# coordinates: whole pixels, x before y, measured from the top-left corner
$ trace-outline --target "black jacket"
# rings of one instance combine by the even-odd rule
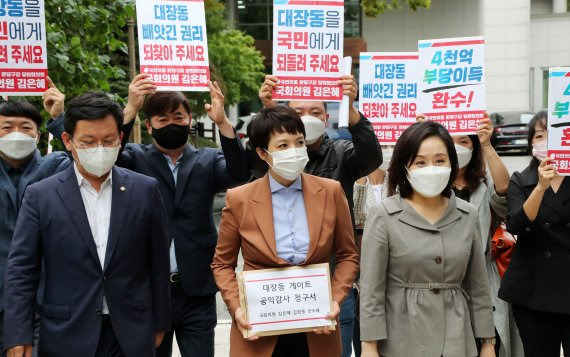
[[[321,146],[315,151],[308,151],[309,161],[304,171],[306,173],[340,182],[348,201],[353,224],[354,224],[353,203],[353,187],[356,180],[369,174],[379,167],[382,163],[382,150],[369,120],[361,114],[361,119],[357,124],[347,127],[352,136],[352,141],[344,140],[333,141],[325,135]],[[252,149],[249,156],[253,175],[260,178],[267,170],[267,166]]]
[[[221,136],[222,150],[210,148],[195,148],[191,145],[187,144],[180,162],[177,184],[175,185],[172,173],[163,154],[152,144],[148,145],[127,143],[135,121],[123,126],[123,149],[117,160],[117,165],[154,178],[158,181],[160,191],[168,217],[169,238],[174,240],[176,257],[182,288],[187,295],[195,297],[214,295],[218,291],[210,267],[217,242],[217,233],[213,217],[213,202],[216,193],[248,180],[247,157],[238,137],[231,139]],[[50,132],[58,139],[63,131],[62,120],[48,122]]]
[[[511,233],[518,235],[517,245],[508,269],[503,279],[499,293],[500,298],[509,302],[539,311],[570,314],[570,179],[564,179],[556,194],[550,187],[545,193],[536,219],[531,223],[523,209],[523,205],[534,189],[538,182],[537,164],[535,160],[523,171],[514,173],[510,182],[507,197],[507,204],[509,212],[507,219],[507,227]]]

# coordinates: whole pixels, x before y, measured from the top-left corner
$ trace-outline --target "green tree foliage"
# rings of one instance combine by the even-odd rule
[[[371,17],[375,17],[387,11],[401,8],[401,0],[362,0],[361,5],[363,9],[366,16]],[[429,8],[430,6],[431,0],[403,0],[410,8],[415,11],[419,8]]]
[[[128,50],[128,31],[127,20],[136,16],[134,0],[45,0],[49,75],[66,97],[67,101],[89,90],[101,90],[110,94],[118,101],[124,104],[126,98],[129,81]],[[209,50],[212,80],[216,80],[222,87],[226,96],[226,104],[230,105],[255,98],[264,74],[263,57],[253,46],[254,39],[239,31],[230,29],[225,17],[225,6],[218,0],[205,0]],[[194,116],[204,115],[204,105],[209,99],[209,93],[188,93],[193,106]],[[41,107],[41,97],[26,98]]]

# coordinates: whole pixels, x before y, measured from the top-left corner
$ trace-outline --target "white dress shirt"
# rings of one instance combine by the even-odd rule
[[[109,174],[107,178],[102,184],[99,192],[81,175],[75,163],[74,168],[78,184],[83,201],[91,232],[96,246],[99,259],[102,268],[104,267],[105,257],[107,246],[109,231],[111,213],[112,199],[112,170]],[[105,297],[103,297],[103,314],[108,314],[109,312]]]
[[[293,265],[300,265],[305,261],[308,251],[310,240],[308,224],[302,188],[302,177],[300,176],[288,187],[281,186],[269,173],[269,179],[272,198],[272,204],[274,223],[274,229],[276,244],[276,250],[277,256]]]

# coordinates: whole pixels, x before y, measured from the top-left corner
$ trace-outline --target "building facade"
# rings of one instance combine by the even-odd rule
[[[417,40],[484,35],[486,40],[486,66],[487,104],[489,112],[506,111],[539,111],[547,106],[548,80],[548,68],[556,66],[570,66],[570,23],[569,0],[431,0],[431,8],[414,11],[406,8],[405,1],[401,10],[393,10],[374,18],[365,17],[359,7],[358,0],[345,0],[345,55],[351,55],[358,67],[358,53],[366,51],[396,52],[401,51],[417,51]],[[228,2],[230,18],[235,21],[237,27],[255,38],[257,46],[266,57],[266,65],[271,71],[272,0],[232,0]]]

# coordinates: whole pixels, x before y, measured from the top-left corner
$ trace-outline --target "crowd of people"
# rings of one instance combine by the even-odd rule
[[[570,354],[569,270],[570,186],[546,154],[547,112],[539,112],[529,123],[529,150],[534,154],[526,170],[511,175],[491,144],[493,124],[488,115],[480,121],[475,135],[451,135],[443,126],[418,116],[418,121],[405,130],[394,147],[381,147],[371,124],[354,106],[359,87],[351,74],[337,81],[350,101],[348,128],[353,140],[331,140],[324,131],[329,119],[326,103],[305,101],[275,102],[271,92],[280,85],[277,78],[267,75],[258,95],[264,106],[247,126],[248,146],[244,148],[224,110],[224,95],[216,82],[210,83],[211,102],[204,110],[220,132],[221,149],[196,148],[188,143],[192,109],[183,93],[159,91],[146,75],[139,75],[130,83],[128,102],[123,109],[103,92],[90,91],[70,101],[64,113],[65,97],[52,82],[44,95],[44,107],[51,117],[45,126],[67,149],[42,156],[37,148],[43,119],[39,111],[25,100],[0,103],[0,349],[10,356],[171,356],[174,334],[182,356],[214,356],[214,333],[217,321],[215,294],[219,291],[231,316],[230,355],[258,357],[407,356],[559,357],[561,345]],[[326,318],[339,321],[339,329],[317,328],[313,331],[244,339],[240,330],[252,328],[240,302],[236,270],[240,253],[244,270],[251,270],[330,263],[332,307]],[[493,238],[502,221],[518,238],[506,274],[499,270],[493,252]],[[137,115],[142,111],[152,143],[147,145],[127,143]],[[213,203],[216,193],[228,190],[218,233],[213,218]]]

